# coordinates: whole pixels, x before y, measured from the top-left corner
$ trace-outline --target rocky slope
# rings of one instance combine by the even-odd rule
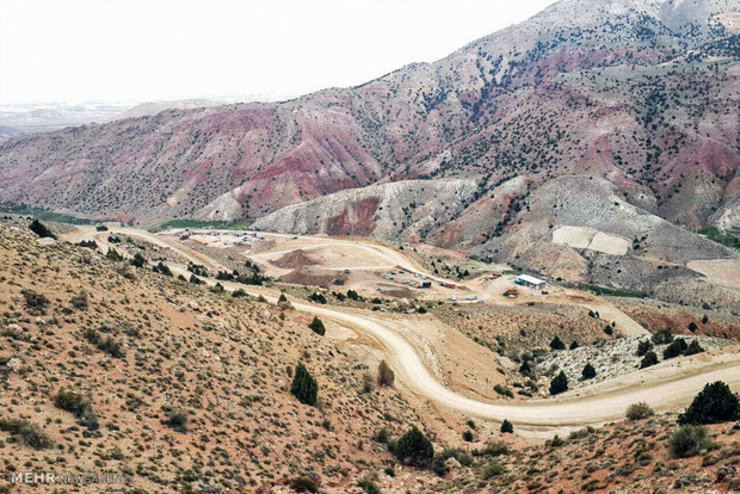
[[[193,110],[172,110],[149,116],[11,140],[0,147],[0,202],[24,203],[87,216],[122,216],[144,222],[173,217],[212,219],[255,218],[285,206],[342,190],[391,181],[421,178],[476,178],[484,192],[516,174],[535,184],[573,173],[608,179],[632,202],[669,220],[692,226],[715,223],[735,228],[738,200],[738,82],[738,0],[563,0],[527,21],[474,42],[434,64],[413,64],[355,88],[329,89],[284,103],[233,105]]]

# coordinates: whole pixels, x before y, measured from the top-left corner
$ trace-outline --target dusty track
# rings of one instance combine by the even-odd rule
[[[537,431],[600,423],[622,418],[628,405],[640,401],[646,402],[658,410],[670,410],[686,405],[706,383],[722,380],[736,390],[740,387],[740,353],[736,347],[731,353],[715,355],[709,360],[693,357],[687,358],[680,371],[667,373],[661,364],[638,374],[634,382],[626,382],[623,386],[609,388],[609,382],[587,387],[559,399],[533,400],[525,402],[486,402],[475,400],[449,390],[434,377],[425,366],[414,347],[395,332],[367,314],[329,306],[320,306],[291,301],[295,309],[354,327],[376,339],[385,349],[402,382],[416,393],[445,407],[473,416],[500,421],[506,418],[533,433]],[[169,248],[188,259],[214,269],[222,268],[218,263],[186,247],[166,242],[149,232],[125,228],[113,228],[111,232],[135,236],[158,245]],[[274,290],[221,282],[227,290],[243,289],[253,296],[263,295],[268,301],[276,302],[278,293]],[[107,232],[101,233],[79,230],[69,236],[74,239],[95,239],[105,246]],[[173,272],[185,274],[185,269],[181,266],[172,265]]]

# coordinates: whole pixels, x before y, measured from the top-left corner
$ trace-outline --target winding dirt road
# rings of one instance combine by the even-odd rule
[[[735,390],[740,389],[740,350],[734,346],[732,351],[703,359],[696,356],[685,358],[681,368],[675,372],[665,372],[666,362],[641,372],[635,377],[649,384],[642,384],[636,380],[623,386],[603,389],[598,385],[586,387],[559,399],[531,400],[524,402],[486,402],[473,399],[447,389],[425,366],[414,347],[397,333],[383,325],[381,321],[363,312],[328,306],[319,306],[291,300],[294,309],[354,327],[377,340],[384,348],[401,381],[416,393],[440,405],[472,416],[499,421],[507,418],[518,427],[536,431],[601,423],[622,418],[627,407],[634,402],[645,401],[657,410],[674,410],[687,404],[706,383],[723,380]],[[149,232],[127,228],[112,228],[111,232],[134,236],[163,247],[167,247],[193,262],[202,264],[213,270],[225,268],[208,257],[181,245],[175,245]],[[268,301],[276,303],[278,291],[225,282],[220,283],[228,290],[243,289],[252,296],[263,295]],[[92,232],[80,229],[67,236],[75,241],[82,239],[95,240],[107,248],[106,233]],[[173,272],[186,274],[183,266],[172,265]],[[210,279],[206,282],[212,285],[216,282]]]

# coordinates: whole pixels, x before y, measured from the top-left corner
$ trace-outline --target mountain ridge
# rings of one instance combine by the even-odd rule
[[[163,218],[233,219],[242,217],[257,218],[285,206],[346,189],[418,178],[477,178],[485,189],[505,178],[520,174],[540,183],[567,173],[607,177],[642,205],[653,203],[652,212],[692,228],[713,223],[734,229],[738,197],[738,127],[731,109],[738,99],[737,36],[719,21],[740,11],[739,2],[698,0],[685,2],[563,0],[526,21],[474,41],[434,63],[411,64],[353,88],[330,88],[281,103],[250,103],[195,110],[169,110],[152,116],[10,140],[0,148],[0,203],[33,205],[96,217],[121,217],[145,224]],[[681,191],[681,183],[692,183],[690,192]]]

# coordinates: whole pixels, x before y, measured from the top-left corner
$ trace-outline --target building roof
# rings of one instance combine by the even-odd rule
[[[518,277],[521,281],[534,285],[537,285],[546,284],[546,281],[540,279],[526,274],[523,274]]]

